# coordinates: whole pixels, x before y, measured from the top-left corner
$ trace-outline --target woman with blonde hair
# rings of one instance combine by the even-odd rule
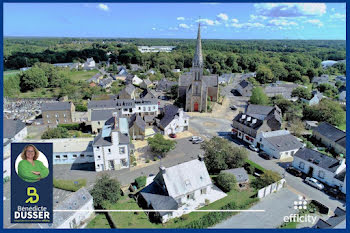
[[[18,169],[18,174],[21,179],[27,182],[36,182],[48,176],[49,172],[48,168],[44,166],[44,165],[41,161],[37,160],[39,156],[39,151],[34,145],[30,144],[25,146],[21,154],[22,161],[19,162]]]

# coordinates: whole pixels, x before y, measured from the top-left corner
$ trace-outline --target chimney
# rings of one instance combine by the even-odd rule
[[[202,155],[198,155],[199,162],[200,161],[204,162],[202,161],[204,161],[204,156]]]
[[[117,112],[113,112],[114,122],[114,128],[115,130],[118,126],[118,113]]]
[[[166,167],[163,166],[159,167],[159,169],[160,173],[161,171],[161,174],[165,174],[165,168]]]

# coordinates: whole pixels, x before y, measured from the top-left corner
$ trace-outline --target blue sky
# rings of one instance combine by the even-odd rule
[[[151,38],[195,38],[199,20],[202,26],[202,38],[207,39],[337,39],[346,40],[346,10],[345,3],[203,3],[76,3],[72,4],[66,3],[4,3],[4,36],[42,36],[65,37],[116,37]]]

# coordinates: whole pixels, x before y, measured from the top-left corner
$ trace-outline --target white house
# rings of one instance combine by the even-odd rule
[[[86,62],[83,64],[83,69],[88,70],[90,70],[95,69],[96,65],[96,64],[93,58],[91,57],[92,58],[87,58]]]
[[[126,77],[125,82],[126,84],[130,84],[130,83],[134,85],[138,86],[144,81],[137,76],[138,75],[128,74]]]
[[[294,158],[292,165],[297,169],[301,171],[309,176],[313,177],[322,182],[334,187],[338,187],[340,190],[344,190],[345,180],[345,174],[346,168],[345,159],[339,160],[329,156],[323,154],[315,150],[310,149],[306,148],[303,148],[295,153]]]
[[[160,167],[160,170],[153,180],[154,181],[139,192],[138,203],[146,209],[163,210],[176,210],[178,211],[161,212],[152,212],[148,213],[150,218],[159,221],[163,223],[171,219],[188,213],[195,209],[202,207],[208,202],[210,203],[219,200],[227,195],[215,186],[214,186],[209,175],[202,156],[199,156],[199,158],[170,167]]]
[[[255,142],[255,146],[260,149],[264,151],[272,157],[279,159],[284,159],[293,156],[299,149],[303,147],[303,145],[297,138],[290,134],[290,132],[286,130],[276,130],[278,131],[264,132],[260,132],[257,136]]]
[[[114,116],[107,120],[100,133],[96,136],[93,142],[93,146],[95,165],[95,170],[98,171],[113,170],[117,170],[129,167],[130,139],[129,134],[128,120],[125,118],[119,118],[116,112]]]
[[[158,127],[163,131],[165,135],[174,134],[188,130],[189,124],[189,116],[185,113],[184,112],[182,108],[179,108],[173,105],[168,105],[163,108],[159,118],[157,122]]]

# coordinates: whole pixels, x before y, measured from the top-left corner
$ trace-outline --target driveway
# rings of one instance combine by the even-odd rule
[[[241,228],[243,229],[248,228],[276,228],[280,226],[283,222],[284,217],[297,212],[293,207],[293,203],[298,200],[298,195],[285,188],[264,198],[249,210],[265,210],[265,212],[242,212],[212,227],[217,229],[224,228]]]

